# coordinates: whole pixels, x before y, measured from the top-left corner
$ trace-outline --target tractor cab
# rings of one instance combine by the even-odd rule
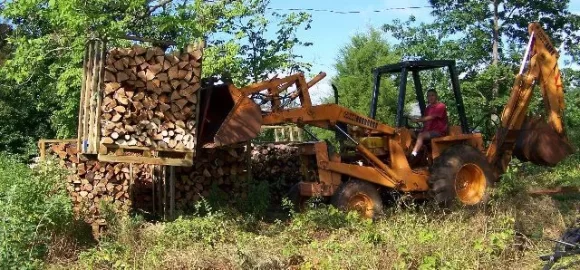
[[[412,130],[417,130],[421,127],[410,125],[409,117],[405,112],[405,105],[414,102],[419,111],[421,116],[425,116],[427,106],[425,98],[425,94],[420,77],[420,72],[440,68],[447,68],[450,77],[455,107],[459,122],[459,125],[454,125],[449,120],[447,134],[444,136],[425,141],[423,146],[419,154],[424,163],[429,163],[438,156],[449,146],[460,143],[467,143],[477,147],[483,151],[483,140],[480,134],[473,134],[469,128],[459,84],[455,60],[444,60],[426,61],[421,60],[417,61],[407,61],[383,66],[373,69],[374,81],[374,86],[371,100],[369,117],[376,119],[378,99],[381,95],[380,90],[381,78],[387,75],[398,74],[398,90],[395,126],[401,135],[410,139],[404,140],[400,140],[403,148],[406,153],[410,153],[415,143],[415,132]],[[407,100],[407,83],[409,75],[413,78],[415,100]],[[446,104],[449,116],[451,108],[450,104]],[[440,96],[444,89],[436,89]]]

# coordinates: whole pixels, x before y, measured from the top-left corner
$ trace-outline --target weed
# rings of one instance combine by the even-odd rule
[[[290,229],[293,230],[332,230],[342,228],[352,228],[361,223],[361,218],[357,212],[343,212],[331,205],[324,207],[314,208],[309,211],[295,215],[292,221]]]
[[[538,257],[552,250],[553,243],[546,239],[557,239],[566,226],[579,216],[580,208],[578,201],[571,197],[556,199],[547,196],[531,197],[522,192],[539,177],[529,173],[534,171],[515,160],[495,192],[493,201],[487,207],[479,209],[463,209],[447,212],[429,203],[420,203],[401,197],[384,217],[373,221],[361,218],[356,212],[345,213],[329,205],[320,204],[316,201],[307,203],[307,212],[297,212],[289,200],[282,200],[281,208],[288,213],[287,220],[265,221],[263,217],[268,208],[269,186],[255,182],[249,185],[246,200],[239,200],[242,211],[236,211],[219,204],[224,195],[219,190],[196,203],[192,215],[180,217],[173,222],[147,223],[136,217],[110,216],[115,236],[111,235],[107,241],[94,248],[82,252],[77,261],[55,267],[84,269],[89,268],[202,269],[512,269],[538,269],[542,264]],[[565,172],[569,177],[577,172]],[[553,170],[544,175],[554,175]]]
[[[261,181],[251,181],[249,185],[249,189],[247,199],[245,202],[243,209],[247,212],[259,217],[265,216],[267,211],[270,206],[270,188],[267,182]]]
[[[224,242],[232,239],[231,235],[236,230],[231,220],[226,219],[224,215],[220,213],[216,213],[202,218],[197,217],[189,218],[180,217],[176,220],[166,225],[163,231],[164,239],[170,239],[170,241],[165,243],[165,245],[177,248],[186,246],[191,242],[200,242],[209,246],[212,246],[219,242]]]

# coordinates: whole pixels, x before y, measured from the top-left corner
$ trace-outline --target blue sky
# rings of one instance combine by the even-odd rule
[[[292,1],[282,0],[271,0],[270,8],[288,9],[293,8],[304,8],[323,9],[343,11],[361,11],[357,14],[340,14],[318,11],[310,11],[313,21],[309,30],[298,32],[299,37],[303,40],[313,42],[312,46],[296,50],[297,53],[303,55],[303,60],[313,64],[312,73],[323,71],[327,73],[326,79],[317,84],[311,91],[314,100],[318,101],[321,97],[329,95],[331,91],[329,83],[329,78],[336,74],[333,65],[341,47],[347,44],[352,36],[358,32],[365,32],[369,26],[378,27],[395,19],[407,20],[410,15],[414,15],[418,21],[430,22],[434,18],[430,15],[431,9],[427,8],[399,10],[389,10],[376,13],[372,10],[382,10],[390,8],[396,8],[418,6],[429,6],[428,0],[409,0],[403,1],[381,0],[309,0],[296,0]],[[570,11],[580,14],[580,0],[570,0]]]
[[[298,32],[299,37],[304,40],[313,42],[313,46],[296,49],[297,53],[303,55],[303,60],[312,64],[312,73],[323,71],[327,73],[327,77],[316,85],[311,91],[314,101],[318,101],[322,97],[329,95],[332,91],[328,80],[336,74],[333,65],[341,47],[345,46],[353,35],[359,32],[365,32],[369,26],[379,27],[396,19],[406,20],[410,15],[414,15],[420,21],[431,21],[430,8],[399,10],[388,10],[380,12],[373,12],[373,10],[381,10],[392,8],[419,6],[429,6],[428,0],[391,1],[387,0],[352,0],[314,1],[298,0],[292,1],[272,0],[270,7],[283,9],[294,8],[302,8],[325,9],[343,11],[361,11],[357,14],[339,14],[327,12],[310,11],[312,18],[311,29]]]

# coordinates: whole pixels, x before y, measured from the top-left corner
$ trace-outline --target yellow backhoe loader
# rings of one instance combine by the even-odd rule
[[[493,185],[505,171],[512,156],[544,166],[554,166],[574,151],[567,139],[561,117],[564,107],[562,83],[557,62],[559,55],[538,23],[530,23],[529,28],[530,40],[525,52],[520,71],[517,75],[508,101],[501,115],[501,123],[489,145],[485,148],[482,134],[471,131],[468,125],[454,61],[407,61],[374,69],[375,82],[370,115],[364,116],[349,109],[335,104],[312,105],[309,89],[324,77],[323,72],[308,82],[301,73],[240,88],[236,88],[233,84],[223,84],[202,90],[199,142],[204,148],[245,142],[259,135],[261,125],[296,124],[300,126],[313,126],[334,130],[351,144],[355,151],[335,152],[324,140],[299,144],[304,174],[309,170],[317,170],[316,178],[300,182],[297,190],[301,198],[324,196],[340,209],[355,209],[367,217],[373,217],[383,210],[383,191],[394,190],[432,198],[438,203],[449,206],[453,205],[476,206],[486,203]],[[411,127],[405,122],[404,109],[406,92],[407,74],[411,72],[414,82],[416,95],[421,112],[425,113],[425,104],[419,73],[423,70],[444,67],[449,70],[460,126],[450,126],[447,136],[430,139],[423,148],[420,162],[410,163],[407,157],[414,143]],[[381,75],[394,72],[400,74],[399,93],[395,126],[390,126],[375,120]],[[547,122],[543,119],[526,117],[535,84],[540,85],[547,112]],[[297,108],[288,106],[297,99],[301,102]],[[282,94],[293,85],[295,90]]]

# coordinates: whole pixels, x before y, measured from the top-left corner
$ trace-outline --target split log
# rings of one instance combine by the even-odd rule
[[[85,221],[94,225],[102,219],[101,210],[99,205],[100,201],[110,202],[123,211],[133,208],[140,209],[149,212],[153,212],[153,203],[159,206],[159,193],[153,193],[153,165],[133,164],[131,169],[129,164],[71,160],[71,156],[76,154],[76,144],[51,146],[52,152],[66,162],[65,166],[76,172],[67,181],[67,188],[76,213],[83,216]],[[176,167],[177,180],[175,186],[176,210],[194,210],[195,203],[202,198],[208,199],[213,192],[224,199],[224,203],[234,204],[247,199],[248,193],[248,174],[246,149],[238,148],[203,149],[196,158],[194,165],[190,167]],[[156,127],[155,132],[161,135],[161,142],[165,143],[162,131],[166,131],[167,136],[175,136],[174,142],[179,137],[183,142],[185,137],[192,134],[179,133],[180,129],[186,128],[191,124],[183,121],[167,124],[145,120],[135,127],[135,133],[141,128],[148,137],[147,125],[151,128]],[[127,134],[138,141],[154,140],[150,137],[140,139],[138,135],[116,132],[124,139]],[[177,143],[176,149],[186,145]],[[119,124],[110,126],[120,128]],[[175,143],[170,140],[167,145]],[[133,182],[132,188],[128,187]]]
[[[302,174],[299,151],[298,147],[280,144],[258,144],[253,146],[251,154],[251,162],[253,179],[266,182],[270,184],[270,191],[272,195],[272,199],[276,202],[280,202],[282,198],[290,189],[293,185],[301,181],[316,181],[318,177],[317,171],[310,171],[306,180]]]
[[[113,203],[116,211],[127,211],[134,207],[134,202],[131,199],[131,193],[135,188],[130,189],[129,185],[132,183],[136,186],[143,185],[151,194],[151,184],[153,181],[153,166],[145,164],[105,163],[92,160],[86,161],[80,161],[77,156],[77,150],[76,143],[54,143],[47,148],[47,155],[57,156],[60,161],[61,166],[72,172],[67,178],[67,190],[72,201],[75,215],[88,223],[95,225],[101,217],[100,201],[107,201]],[[151,207],[151,204],[143,203],[135,207]]]
[[[199,77],[201,68],[202,55],[201,46],[190,46],[187,53],[167,55],[159,47],[147,48],[136,46],[129,49],[114,48],[108,52],[105,70],[105,78],[101,118],[101,142],[143,147],[152,147],[172,149],[195,149],[196,142],[198,90],[201,86]],[[167,128],[164,133],[161,127],[179,126],[179,131]],[[193,123],[193,125],[178,125],[178,123]],[[147,125],[153,121],[157,125]]]
[[[248,173],[247,162],[244,148],[239,147],[235,148],[226,148],[206,149],[200,150],[195,163],[192,167],[176,167],[176,205],[177,209],[192,210],[196,202],[203,198],[207,199],[212,192],[219,192],[215,195],[221,196],[225,195],[224,199],[224,203],[229,203],[233,205],[236,201],[247,199],[248,189]]]

